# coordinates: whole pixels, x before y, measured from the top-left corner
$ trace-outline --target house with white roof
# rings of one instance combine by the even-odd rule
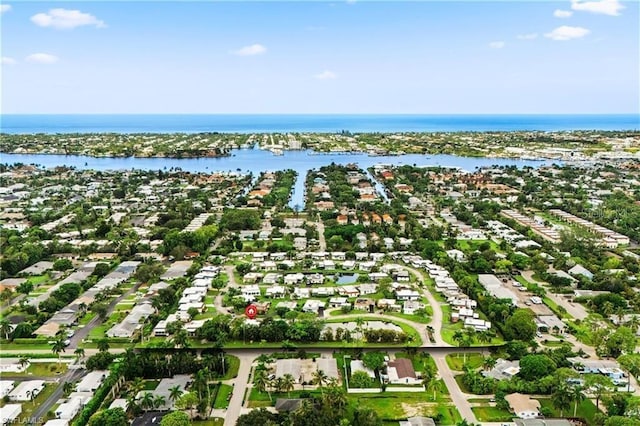
[[[106,377],[108,376],[109,372],[104,370],[97,370],[89,373],[77,384],[76,389],[77,392],[95,392],[100,386]]]
[[[24,381],[19,384],[8,394],[9,400],[14,401],[29,401],[36,397],[44,388],[45,386],[45,380],[30,380],[28,381]]]

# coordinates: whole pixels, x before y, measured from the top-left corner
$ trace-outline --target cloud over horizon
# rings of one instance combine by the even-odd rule
[[[318,74],[315,74],[313,77],[320,80],[325,80],[336,79],[338,75],[331,71],[327,70],[324,71]]]
[[[14,65],[18,62],[13,58],[9,57],[3,57],[5,56],[1,57],[0,63],[3,65]]]
[[[557,9],[554,12],[554,17],[559,18],[568,18],[572,16],[574,12],[570,11]]]
[[[595,14],[602,14],[612,16],[618,16],[620,11],[625,8],[618,0],[597,0],[591,1],[571,0],[571,9],[575,11],[583,11]]]
[[[503,41],[495,41],[489,43],[489,47],[493,49],[499,49],[504,48],[505,44],[505,42]]]
[[[0,14],[3,13],[10,11],[12,8],[12,6],[8,4],[1,4],[0,7]]]
[[[39,13],[31,17],[31,21],[35,24],[41,27],[59,29],[73,29],[82,26],[93,26],[97,28],[104,28],[107,26],[103,21],[88,13],[84,13],[78,10],[72,10],[60,8],[57,8],[48,10],[48,13]]]
[[[530,33],[528,34],[523,34],[517,35],[517,39],[524,40],[533,40],[537,38],[539,34],[535,33]]]
[[[58,62],[59,58],[55,55],[44,53],[35,53],[26,57],[25,59],[27,62],[39,64],[52,64]]]
[[[574,39],[578,39],[584,37],[590,33],[590,30],[582,27],[562,26],[556,28],[550,32],[545,34],[545,37],[558,41],[566,41]]]
[[[260,55],[266,53],[267,49],[265,46],[256,43],[248,46],[245,46],[237,50],[232,52],[234,54],[238,56],[249,56]]]

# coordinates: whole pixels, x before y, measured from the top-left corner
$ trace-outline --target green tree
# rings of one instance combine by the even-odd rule
[[[573,417],[577,417],[577,412],[578,404],[584,400],[585,396],[583,392],[583,388],[580,386],[572,386],[570,389],[570,393],[574,403],[574,408]]]
[[[598,374],[587,374],[584,378],[585,384],[585,388],[590,389],[593,394],[596,398],[596,408],[599,409],[599,403],[601,398],[609,393],[613,390],[614,386],[610,378],[606,376]]]
[[[57,271],[63,271],[74,268],[72,262],[68,259],[66,259],[62,258],[64,259],[57,259],[53,264],[53,269]]]
[[[533,340],[537,331],[537,327],[534,319],[534,315],[532,311],[528,309],[516,309],[514,313],[505,321],[504,331],[505,337],[509,340],[519,340],[527,342]]]
[[[519,376],[528,381],[533,381],[551,374],[555,371],[557,367],[555,362],[547,356],[542,354],[531,354],[523,357],[520,361],[520,369]]]
[[[350,387],[355,388],[368,388],[373,386],[373,379],[369,376],[367,372],[363,371],[355,371],[351,376],[349,383]]]
[[[193,409],[197,406],[198,402],[198,396],[193,392],[189,392],[181,395],[175,404],[176,408],[181,409],[188,409],[190,412],[190,418],[193,418]]]
[[[327,383],[328,377],[324,371],[320,369],[319,369],[314,372],[313,373],[313,378],[312,376],[313,383],[315,383],[321,391],[321,394],[324,395],[324,391],[323,389],[325,384]]]
[[[10,322],[5,318],[1,318],[0,321],[0,334],[3,335],[6,340],[8,340],[10,335],[12,331],[12,327]]]
[[[183,392],[180,387],[180,386],[177,385],[170,388],[169,389],[169,400],[175,403],[180,397],[183,393]]]
[[[374,410],[366,408],[355,408],[353,417],[354,415],[352,426],[382,426],[383,424],[382,420]]]
[[[53,354],[57,355],[58,359],[58,364],[60,364],[61,358],[61,353],[66,351],[65,350],[66,346],[65,344],[64,337],[60,336],[53,342],[51,351],[52,350]]]
[[[127,416],[125,412],[122,408],[118,407],[118,408],[107,409],[99,411],[93,415],[89,418],[88,426],[128,426],[129,422]]]
[[[181,411],[175,411],[166,415],[161,419],[160,426],[189,426],[191,423],[189,416],[185,413]]]
[[[110,347],[107,339],[99,339],[97,343],[97,348],[99,352],[106,352],[108,351]]]
[[[569,388],[565,383],[560,386],[557,386],[555,391],[551,394],[551,400],[554,407],[560,410],[560,417],[564,417],[564,410],[569,409],[571,405],[572,400],[572,396]]]
[[[379,371],[384,368],[385,364],[385,356],[382,352],[373,351],[372,352],[368,352],[363,355],[362,359],[364,366],[374,371]]]

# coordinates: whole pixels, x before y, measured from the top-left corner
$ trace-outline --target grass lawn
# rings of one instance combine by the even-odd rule
[[[598,411],[594,403],[588,399],[584,399],[578,406],[576,416],[585,419],[590,426],[594,424],[594,416]],[[549,410],[554,415],[551,417],[560,417],[561,412],[553,406],[551,399],[545,398],[538,398],[541,405],[541,410]],[[572,403],[570,409],[566,410],[562,413],[565,416],[573,416],[574,404]]]
[[[219,387],[214,403],[214,409],[226,409],[228,406],[230,397],[233,391],[233,387],[222,383]]]
[[[220,379],[224,380],[231,379],[237,377],[238,372],[240,364],[240,361],[238,357],[232,355],[226,354],[226,357],[228,361],[229,365],[228,370],[227,370],[225,375]]]
[[[159,384],[160,380],[156,380],[150,379],[152,380],[145,380],[144,382],[144,386],[143,390],[147,391],[151,391],[156,389]]]
[[[35,286],[34,287],[47,281],[48,281],[49,278],[47,274],[42,274],[44,275],[34,276],[31,277],[26,281],[31,283]]]
[[[307,392],[313,397],[321,398],[321,392],[318,390],[295,390],[288,393],[279,393],[271,392],[271,399],[267,392],[261,393],[255,388],[251,388],[248,399],[248,406],[251,408],[266,407],[275,406],[276,400],[279,398],[299,398],[302,392]]]
[[[47,343],[8,343],[2,342],[1,345],[3,351],[21,351],[21,353],[28,354],[32,350],[51,350],[51,345]],[[52,352],[49,356],[56,357]],[[12,355],[10,356],[14,357],[17,355]]]
[[[386,392],[378,394],[349,394],[347,398],[351,410],[357,408],[361,409],[365,408],[374,410],[384,422],[388,422],[406,420],[408,414],[417,415],[435,416],[441,412],[443,417],[440,424],[454,424],[460,420],[460,416],[453,405],[429,402],[428,397],[425,393],[403,393],[401,392],[395,393]]]
[[[496,407],[471,407],[479,422],[494,422],[509,421],[513,418],[513,414],[506,410],[500,409]]]
[[[40,362],[36,363],[31,363],[25,372],[19,373],[10,373],[7,375],[16,376],[31,376],[54,377],[63,374],[67,371],[68,365],[65,363],[43,363]]]
[[[459,371],[463,371],[463,367],[465,362],[465,358],[463,354],[450,354],[446,356],[446,361],[449,367],[453,370]],[[481,367],[483,362],[484,357],[479,353],[466,353],[466,362],[471,368],[475,369]]]
[[[224,419],[220,418],[209,418],[211,419],[203,420],[192,420],[191,419],[190,424],[196,426],[223,426],[224,424]]]
[[[96,315],[95,313],[91,312],[87,312],[79,321],[79,325],[87,325]]]
[[[404,319],[418,323],[428,324],[431,323],[431,317],[428,316],[410,315],[405,314],[397,312],[390,312],[385,314],[388,315]]]
[[[44,388],[33,401],[22,402],[22,411],[15,423],[18,424],[27,424],[29,421],[34,410],[46,401],[50,395],[54,392],[58,385],[53,383],[45,383]]]
[[[110,329],[112,327],[109,325],[105,324],[101,324],[101,325],[94,327],[90,332],[88,337],[92,340],[98,340],[106,337],[106,331]]]

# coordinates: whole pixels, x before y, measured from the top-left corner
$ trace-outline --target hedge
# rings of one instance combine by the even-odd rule
[[[120,368],[121,364],[116,364],[109,375],[102,384],[96,391],[93,397],[84,408],[78,417],[72,424],[72,426],[85,426],[88,424],[89,420],[94,413],[98,411],[104,401],[111,390],[112,387],[115,386],[121,375]]]

